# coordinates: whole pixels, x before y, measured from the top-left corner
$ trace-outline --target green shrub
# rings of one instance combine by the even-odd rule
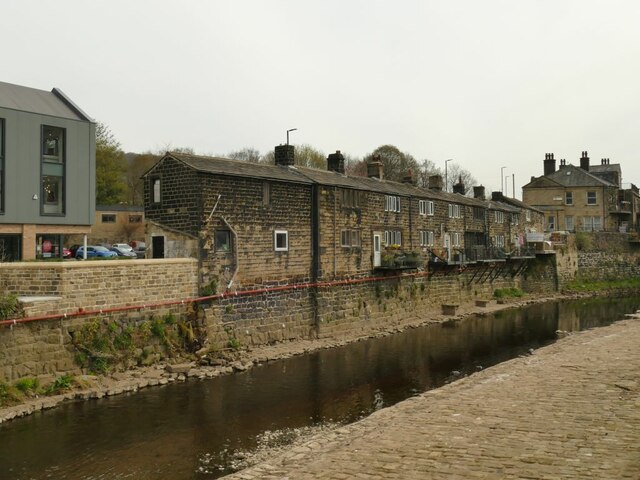
[[[49,394],[58,394],[70,390],[72,385],[74,381],[74,377],[70,374],[66,374],[59,377],[47,388],[46,393]]]
[[[514,287],[498,289],[494,290],[494,297],[498,299],[505,298],[519,298],[523,296],[524,292],[518,288]]]
[[[9,318],[14,315],[19,311],[19,302],[17,296],[13,294],[8,294],[10,295],[0,296],[0,319],[4,320]]]
[[[17,389],[23,393],[28,394],[34,394],[38,393],[40,386],[38,378],[27,377],[19,380],[14,384]]]
[[[592,246],[593,241],[592,237],[589,233],[585,232],[577,232],[576,235],[576,246],[577,250],[582,251],[589,250]]]

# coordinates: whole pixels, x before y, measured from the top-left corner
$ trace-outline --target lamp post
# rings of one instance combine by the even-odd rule
[[[446,160],[445,161],[445,191],[448,191],[448,162],[454,160],[452,159],[448,159]]]
[[[503,172],[506,167],[501,167],[501,193],[504,193],[504,179]]]
[[[298,129],[296,128],[291,128],[293,129],[288,129],[286,132],[286,137],[287,139],[286,144],[289,145],[289,132],[295,131]]]

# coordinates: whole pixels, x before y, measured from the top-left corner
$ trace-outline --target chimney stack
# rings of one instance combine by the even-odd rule
[[[580,160],[580,168],[588,172],[590,167],[590,160],[588,156],[587,151],[583,151]]]
[[[552,153],[546,153],[545,155],[544,166],[544,176],[549,175],[555,172],[556,170],[556,161],[554,158],[554,154]]]
[[[474,194],[474,198],[481,200],[485,200],[485,187],[481,185],[479,186],[474,186],[473,188]]]
[[[453,193],[457,193],[464,196],[466,192],[466,189],[461,177],[462,176],[459,176],[458,183],[454,184],[453,187]]]
[[[377,178],[381,180],[383,179],[383,165],[380,160],[380,156],[376,155],[367,165],[368,177],[371,178]]]
[[[409,169],[403,178],[402,183],[410,184],[414,185],[416,183],[414,177],[413,173],[411,169]]]
[[[560,163],[559,168],[560,170],[564,168],[566,168],[566,159],[560,159]]]
[[[328,170],[343,174],[345,173],[344,157],[338,149],[335,153],[329,154],[327,158],[327,162]]]
[[[493,193],[492,191],[492,201],[504,201],[504,197],[505,198],[503,193],[498,191],[494,191]]]
[[[603,165],[607,165],[611,164],[608,162],[610,162],[609,158],[602,158],[601,163]]]
[[[280,145],[275,147],[275,164],[282,166],[293,166],[295,162],[295,150],[293,145]]]
[[[442,191],[443,189],[443,179],[441,175],[431,175],[428,179],[428,189],[438,191]]]

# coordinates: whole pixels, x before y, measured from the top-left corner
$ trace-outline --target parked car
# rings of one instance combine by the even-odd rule
[[[71,252],[71,257],[75,258],[77,250],[77,249],[81,247],[83,245],[77,244],[75,244],[69,247],[69,251]]]
[[[114,246],[110,247],[109,250],[116,253],[118,257],[137,258],[137,256],[135,252],[130,248],[128,250],[124,248],[116,246],[117,245],[122,245],[120,244],[114,244]]]
[[[63,258],[73,258],[73,254],[71,250],[65,247],[63,247]]]
[[[115,243],[111,246],[124,250],[125,251],[130,251],[130,252],[134,250],[129,244],[123,243]]]
[[[87,258],[93,258],[97,257],[102,258],[108,258],[117,257],[117,253],[109,250],[105,247],[99,246],[87,246]],[[84,253],[84,247],[80,246],[76,251],[75,259],[83,259]]]

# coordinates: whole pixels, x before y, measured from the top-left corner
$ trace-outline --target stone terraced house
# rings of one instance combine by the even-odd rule
[[[329,155],[326,170],[294,166],[294,146],[284,145],[275,148],[275,165],[255,164],[226,159],[169,152],[144,175],[147,258],[191,256],[200,260],[201,285],[208,285],[212,292],[240,286],[244,287],[351,277],[363,277],[408,269],[464,265],[469,262],[499,260],[522,250],[524,233],[542,230],[542,213],[526,205],[509,203],[503,198],[485,200],[483,188],[475,187],[476,198],[442,191],[442,177],[432,176],[428,189],[417,187],[409,173],[403,183],[384,180],[380,162],[370,163],[368,177],[349,176],[344,174],[344,158],[339,152]]]

